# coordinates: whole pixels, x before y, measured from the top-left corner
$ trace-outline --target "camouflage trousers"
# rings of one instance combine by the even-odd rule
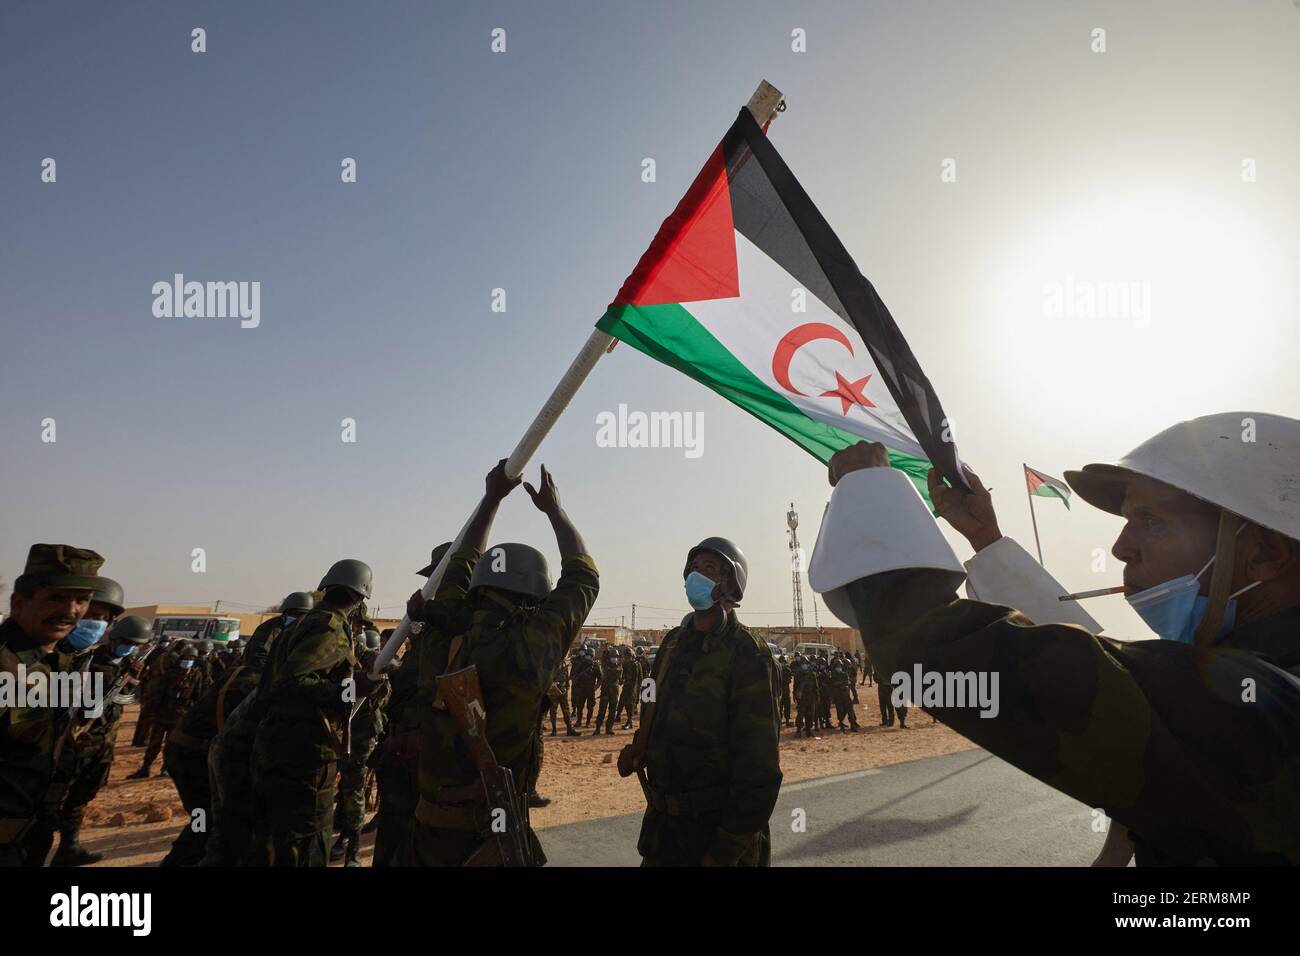
[[[260,862],[279,867],[327,867],[330,819],[334,805],[337,764],[335,760],[321,758],[318,746],[311,742],[317,726],[311,719],[272,714],[259,726],[253,752],[254,810],[254,865]]]
[[[905,721],[908,707],[895,708],[892,702],[892,686],[882,681],[877,683],[878,701],[883,725],[893,725],[896,713],[900,720]]]
[[[358,834],[364,822],[365,812],[365,795],[364,790],[368,759],[376,746],[376,738],[352,739],[350,756],[340,759],[338,766],[337,801],[334,820],[335,827],[341,833]]]
[[[798,699],[796,722],[796,733],[811,736],[816,726],[817,705],[815,695],[805,694]]]
[[[76,843],[87,807],[107,781],[114,757],[117,728],[115,722],[107,731],[91,730],[79,738],[69,738],[62,751],[52,784],[53,790],[37,821],[23,839],[28,866],[42,866],[53,844],[56,830],[60,835],[60,846]]]
[[[208,764],[211,795],[211,814],[209,836],[202,866],[241,866],[253,863],[253,815],[254,789],[251,766],[256,723],[250,720],[239,720],[228,725],[209,745]]]
[[[384,867],[401,865],[401,854],[405,852],[414,823],[414,813],[418,798],[418,782],[414,766],[407,767],[385,763],[376,768],[376,785],[379,792],[379,803],[372,866]]]
[[[599,710],[597,714],[595,722],[598,730],[603,723],[608,731],[612,730],[617,708],[618,693],[617,688],[609,689],[602,687]]]
[[[150,724],[146,748],[142,764],[142,768],[150,768],[159,755],[163,748],[167,737],[174,727],[176,722],[155,717]]]
[[[839,726],[843,727],[846,716],[853,729],[858,727],[857,719],[851,696],[848,691],[844,690],[836,693],[834,702],[836,710],[836,715]]]
[[[619,701],[616,717],[626,712],[629,725],[636,718],[639,688],[635,682],[629,682],[624,685]]]
[[[670,815],[647,806],[643,820],[637,848],[642,857],[642,867],[675,866],[699,866],[703,861],[716,835],[720,819],[715,816]],[[771,845],[769,829],[765,826],[737,861],[737,866],[754,867],[770,866]]]
[[[779,717],[788,725],[791,717],[791,694],[788,686],[782,690],[780,698]]]
[[[549,714],[552,736],[556,735],[557,727],[556,715],[557,710],[561,711],[567,732],[574,729],[567,697],[562,693],[556,697],[549,699],[547,706]]]
[[[596,707],[596,688],[594,683],[574,683],[572,691],[572,714],[575,724],[581,725],[584,720],[583,712],[585,706],[585,722],[589,725]]]
[[[159,865],[164,867],[197,865],[204,856],[209,835],[208,828],[211,821],[211,791],[208,768],[207,749],[176,741],[174,731],[173,739],[169,739],[163,752],[163,765],[176,788],[179,797],[188,815],[171,848]]]

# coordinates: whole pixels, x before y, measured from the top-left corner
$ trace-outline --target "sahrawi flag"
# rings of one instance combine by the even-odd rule
[[[960,481],[956,453],[940,402],[886,307],[747,109],[742,111],[596,326],[650,356],[689,375],[790,438],[824,463],[838,450],[865,438],[888,447],[892,465],[908,473],[928,501],[926,477],[931,461],[953,485]]]
[[[1069,509],[1069,500],[1071,496],[1071,490],[1064,482],[1024,465],[1025,475],[1029,494],[1034,496],[1059,498]]]

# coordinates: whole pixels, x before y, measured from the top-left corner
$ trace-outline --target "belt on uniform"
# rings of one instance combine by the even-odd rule
[[[700,815],[719,811],[726,806],[730,787],[724,785],[670,794],[662,794],[651,786],[647,788],[647,796],[652,807],[659,812],[672,816],[687,816]]]
[[[35,822],[35,817],[29,818],[0,818],[0,845],[9,845],[19,843]]]
[[[210,743],[210,738],[200,738],[189,735],[178,729],[173,729],[167,739],[169,743],[188,749],[204,752],[208,750]]]

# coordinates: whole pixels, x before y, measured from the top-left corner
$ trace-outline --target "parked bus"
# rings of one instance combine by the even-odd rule
[[[225,642],[238,639],[240,635],[240,622],[238,618],[212,615],[208,616],[161,616],[154,619],[153,632],[155,639],[163,637],[174,639],[183,638],[193,640],[210,640],[218,642]]]

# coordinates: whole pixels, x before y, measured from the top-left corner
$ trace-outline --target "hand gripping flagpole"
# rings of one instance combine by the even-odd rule
[[[553,390],[551,394],[508,458],[505,467],[506,476],[512,479],[520,475],[535,452],[603,354],[613,349],[618,340],[599,329],[595,329]],[[760,126],[765,127],[784,106],[782,93],[764,79],[746,105]],[[376,676],[388,666],[410,633],[410,618],[406,614],[379,653],[372,668],[372,676]],[[461,547],[473,515],[471,511],[471,516],[462,527],[453,544],[443,555],[421,589],[421,595],[426,600],[431,599],[439,586],[452,553]]]

